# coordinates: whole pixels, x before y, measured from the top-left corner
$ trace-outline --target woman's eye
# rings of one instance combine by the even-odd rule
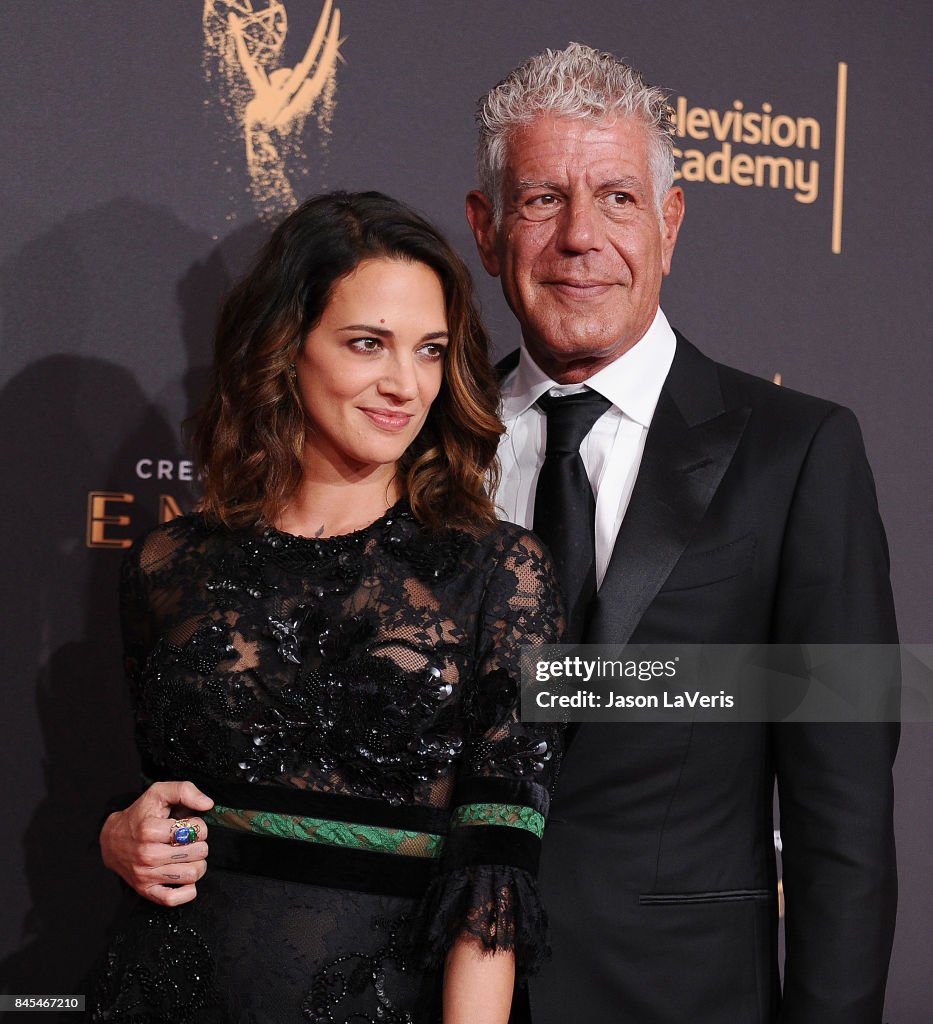
[[[432,361],[436,361],[442,359],[445,355],[447,346],[443,344],[433,343],[428,343],[421,347],[420,351],[424,357]]]
[[[353,350],[363,353],[369,353],[378,351],[381,346],[381,341],[374,338],[365,337],[353,339],[348,343]]]

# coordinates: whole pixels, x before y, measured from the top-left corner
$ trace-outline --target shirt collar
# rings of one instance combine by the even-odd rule
[[[676,346],[676,338],[660,307],[649,329],[637,343],[615,360],[588,379],[585,384],[608,399],[627,416],[645,427],[649,426],[665,379],[672,363]],[[548,390],[579,390],[578,385],[570,388],[557,384],[539,368],[522,342],[518,367],[503,385],[502,416],[504,420],[511,420],[525,412]]]

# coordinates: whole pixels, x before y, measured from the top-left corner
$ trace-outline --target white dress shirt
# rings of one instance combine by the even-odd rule
[[[602,584],[619,528],[629,503],[642,456],[649,426],[674,355],[677,340],[660,308],[646,334],[624,354],[589,378],[584,385],[559,385],[546,376],[530,356],[522,343],[518,367],[503,381],[501,415],[506,428],[498,452],[503,473],[496,501],[501,518],[529,528],[533,527],[535,490],[545,451],[546,415],[534,404],[542,394],[569,394],[589,387],[614,403],[596,422],[579,449],[596,499],[595,541],[597,586]]]

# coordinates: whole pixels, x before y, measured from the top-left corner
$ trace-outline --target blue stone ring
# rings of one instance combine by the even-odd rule
[[[172,827],[172,833],[170,841],[170,846],[182,846],[190,844],[197,841],[199,832],[199,826],[190,824],[187,820],[177,820]]]

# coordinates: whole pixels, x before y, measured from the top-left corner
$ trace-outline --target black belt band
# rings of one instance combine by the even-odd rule
[[[350,795],[327,793],[275,784],[242,783],[196,776],[184,776],[217,803],[225,806],[341,821],[443,835],[449,830],[450,809],[423,806],[391,805],[381,800]],[[143,764],[143,773],[151,781],[168,781],[179,777],[151,764]]]
[[[419,898],[424,892],[437,869],[431,859],[328,846],[311,842],[250,834],[229,829],[213,827],[208,837],[209,867],[314,885],[391,896]]]

